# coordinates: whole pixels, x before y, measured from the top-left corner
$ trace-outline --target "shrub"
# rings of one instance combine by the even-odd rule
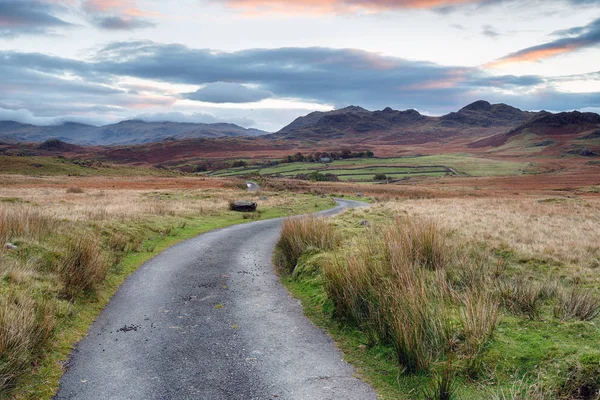
[[[246,167],[247,166],[247,162],[242,160],[236,160],[238,161],[234,161],[231,166],[234,168]]]
[[[84,191],[81,187],[77,186],[72,186],[68,188],[67,188],[66,192],[69,193],[76,194],[80,194],[84,192]]]
[[[310,248],[322,250],[330,250],[336,247],[339,243],[339,237],[335,232],[332,224],[322,218],[310,216],[303,218],[288,218],[282,223],[281,230],[281,237],[276,246],[277,254],[277,260],[280,268],[288,273],[292,273],[299,259],[303,252]]]
[[[386,180],[388,179],[386,175],[383,173],[379,173],[374,175],[374,180],[383,181],[381,180]]]

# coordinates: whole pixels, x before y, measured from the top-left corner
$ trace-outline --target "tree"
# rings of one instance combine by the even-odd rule
[[[372,151],[368,150],[365,153],[368,158],[370,158],[374,157],[374,153]]]
[[[374,175],[374,180],[383,181],[383,180],[387,180],[389,178],[384,174],[382,173],[378,173]]]

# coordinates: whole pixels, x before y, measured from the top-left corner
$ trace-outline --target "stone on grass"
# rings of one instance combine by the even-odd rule
[[[257,207],[257,203],[255,202],[243,200],[236,200],[238,201],[234,201],[230,202],[230,210],[240,212],[251,212],[256,211]]]

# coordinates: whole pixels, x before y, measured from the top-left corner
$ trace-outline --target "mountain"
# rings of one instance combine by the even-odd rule
[[[504,133],[493,135],[477,141],[468,146],[472,148],[493,147],[502,146],[507,149],[534,149],[538,151],[543,151],[547,154],[573,154],[587,156],[593,156],[600,151],[600,115],[593,113],[582,113],[577,111],[556,113],[556,114],[542,111],[535,117]]]
[[[186,139],[227,137],[258,136],[264,135],[268,132],[255,129],[247,129],[234,124],[222,123],[207,124],[199,123],[153,122],[147,122],[139,120],[130,120],[98,127],[70,122],[53,126],[39,126],[9,121],[0,121],[0,141],[7,142],[43,142],[49,139],[58,139],[63,142],[81,145],[131,145],[149,143],[169,139],[177,140]]]
[[[457,112],[453,112],[440,117],[440,125],[448,127],[477,126],[481,127],[517,125],[535,117],[538,113],[527,112],[505,104],[491,104],[486,101],[480,100],[466,106]]]
[[[272,136],[279,138],[311,138],[316,139],[320,137],[339,137],[351,133],[366,133],[376,131],[389,131],[399,127],[414,126],[426,122],[429,118],[422,115],[416,110],[397,111],[388,107],[383,110],[373,112],[357,106],[351,106],[328,112],[313,112],[304,117],[300,117]]]
[[[451,137],[473,137],[480,138],[487,135],[504,132],[536,117],[538,113],[523,111],[505,104],[491,104],[487,101],[479,100],[457,111],[440,117],[425,116],[412,109],[401,111],[394,110],[389,107],[379,111],[370,111],[360,107],[352,106],[328,112],[314,112],[299,118],[273,135],[274,138],[319,140],[358,136],[364,139],[382,138],[388,141],[400,140],[402,142],[422,142],[430,139],[441,140]]]

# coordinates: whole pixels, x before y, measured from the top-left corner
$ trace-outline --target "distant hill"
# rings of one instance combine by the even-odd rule
[[[277,138],[300,139],[333,139],[345,136],[353,136],[360,135],[364,138],[374,139],[378,136],[384,136],[389,140],[395,139],[391,135],[397,134],[396,139],[416,141],[422,142],[428,138],[438,139],[456,136],[482,137],[493,133],[504,132],[536,117],[538,113],[523,111],[505,104],[493,104],[481,100],[473,103],[455,112],[439,117],[422,116],[418,111],[411,109],[403,111],[394,110],[388,107],[380,111],[370,111],[360,107],[352,106],[328,112],[314,112],[299,118],[273,135]]]
[[[129,120],[114,124],[98,127],[83,124],[68,122],[60,125],[50,126],[39,126],[9,121],[0,121],[0,141],[7,142],[43,142],[49,139],[57,139],[64,142],[80,145],[132,145],[149,143],[169,139],[175,140],[205,138],[255,136],[265,135],[267,132],[255,129],[247,129],[234,124],[220,123],[209,124],[195,123],[160,122],[147,122],[139,120]]]
[[[593,156],[600,152],[600,115],[593,113],[582,113],[577,111],[556,113],[556,114],[542,111],[535,117],[504,133],[494,135],[471,143],[468,147],[475,148],[491,147],[520,148],[534,148],[549,154],[572,154],[586,156]]]
[[[538,113],[523,111],[517,108],[504,104],[491,104],[486,101],[480,100],[464,107],[457,112],[453,112],[443,116],[439,119],[441,126],[451,127],[474,126],[485,127],[515,125],[520,124],[537,116]]]

